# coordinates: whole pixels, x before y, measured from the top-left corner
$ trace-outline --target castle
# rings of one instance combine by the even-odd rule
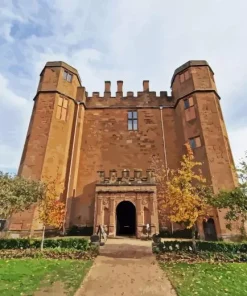
[[[175,70],[171,80],[171,97],[163,90],[159,95],[149,89],[149,81],[143,81],[143,89],[135,96],[130,90],[124,97],[122,81],[117,81],[117,94],[111,94],[111,82],[106,80],[104,95],[94,91],[89,97],[76,69],[63,62],[48,62],[42,70],[28,130],[18,174],[35,179],[45,179],[49,176],[59,181],[57,185],[61,193],[60,198],[66,202],[66,213],[65,224],[66,228],[76,225],[85,225],[92,226],[105,225],[110,236],[125,234],[141,237],[144,224],[150,224],[152,232],[159,232],[158,210],[155,181],[150,170],[150,157],[156,155],[162,160],[166,167],[177,168],[184,152],[184,143],[189,142],[197,160],[203,163],[203,174],[212,185],[215,192],[222,188],[231,189],[238,183],[233,169],[234,164],[220,104],[220,98],[215,83],[213,71],[206,61],[193,60],[186,63]],[[10,221],[9,230],[23,235],[32,232],[39,231],[42,227],[37,217],[37,210],[35,206],[25,212],[14,214]],[[214,230],[218,238],[226,238],[234,233],[226,228],[224,218],[225,212],[212,209],[210,221],[211,225],[207,225],[199,218],[197,227],[201,237],[204,238]],[[173,227],[168,223],[167,228]]]

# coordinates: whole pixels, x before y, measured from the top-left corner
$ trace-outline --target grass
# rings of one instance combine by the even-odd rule
[[[240,296],[247,295],[247,263],[225,263],[220,264],[198,263],[193,264],[183,263],[173,263],[165,264],[161,263],[161,268],[165,271],[176,290],[179,296],[190,296],[194,295],[198,296],[219,295],[223,295]]]
[[[0,259],[0,295],[2,296],[33,295],[33,292],[40,289],[44,289],[44,287],[50,287],[55,282],[59,282],[64,284],[64,289],[67,295],[73,295],[80,285],[89,268],[91,267],[92,262],[90,261],[73,260],[39,259],[10,259],[8,260]]]

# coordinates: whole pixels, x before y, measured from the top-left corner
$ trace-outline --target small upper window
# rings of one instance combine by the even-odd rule
[[[180,83],[182,83],[190,78],[190,73],[189,69],[179,74]]]
[[[194,102],[193,97],[189,97],[191,98],[184,99],[184,108],[187,109],[193,106],[194,106]]]
[[[137,111],[128,111],[128,130],[137,130],[138,126],[138,118]]]
[[[198,137],[190,138],[189,141],[190,145],[192,149],[194,149],[200,147],[201,147],[201,141],[200,136],[196,136]]]
[[[73,81],[72,80],[72,73],[71,75],[68,71],[64,70],[63,76],[64,80],[68,81],[69,82]]]

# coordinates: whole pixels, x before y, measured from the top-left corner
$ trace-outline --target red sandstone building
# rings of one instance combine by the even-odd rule
[[[190,61],[175,70],[171,82],[172,93],[169,97],[166,91],[161,91],[159,95],[149,89],[149,81],[143,81],[143,89],[134,96],[133,92],[127,92],[126,97],[123,93],[123,81],[117,81],[117,94],[111,94],[111,82],[106,81],[104,95],[94,91],[90,98],[82,84],[78,71],[63,62],[48,62],[40,74],[40,82],[34,100],[33,110],[19,169],[20,175],[37,179],[55,178],[58,182],[58,189],[67,205],[66,228],[76,225],[86,225],[90,226],[105,225],[110,235],[114,236],[126,233],[140,237],[144,225],[148,223],[152,225],[152,232],[159,232],[159,224],[155,181],[150,170],[151,155],[156,155],[162,159],[168,168],[177,168],[184,150],[184,143],[189,141],[197,160],[203,162],[203,173],[216,191],[223,188],[230,189],[236,185],[236,177],[233,171],[234,164],[220,105],[220,97],[217,91],[212,70],[206,61]],[[26,234],[40,230],[42,226],[37,219],[37,209],[33,208],[28,211],[14,215],[10,221],[9,230]],[[217,236],[224,238],[232,234],[225,226],[224,213],[213,209],[210,222],[214,222]],[[205,226],[199,219],[198,228],[201,238],[205,237]],[[172,226],[168,222],[167,229]]]

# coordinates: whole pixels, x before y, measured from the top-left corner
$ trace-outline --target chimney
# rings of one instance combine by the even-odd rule
[[[111,89],[111,82],[109,81],[105,81],[105,91],[106,93],[110,93],[111,92],[110,87]]]
[[[148,80],[144,80],[143,83],[143,91],[149,91],[149,81]]]
[[[122,89],[123,85],[123,81],[117,81],[117,91],[118,93],[124,91]]]

